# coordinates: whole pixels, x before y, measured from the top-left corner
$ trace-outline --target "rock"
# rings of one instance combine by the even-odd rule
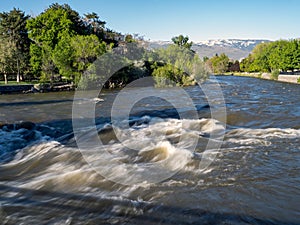
[[[15,128],[16,130],[19,129],[23,129],[21,128],[29,130],[33,130],[36,126],[34,123],[27,121],[26,122],[22,122],[18,124],[17,123]]]

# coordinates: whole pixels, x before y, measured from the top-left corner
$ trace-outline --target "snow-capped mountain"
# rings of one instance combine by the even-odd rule
[[[221,39],[217,40],[207,40],[198,42],[193,44],[192,49],[198,53],[200,57],[205,57],[203,56],[211,57],[215,55],[215,54],[219,54],[224,53],[229,56],[229,58],[236,60],[239,60],[248,56],[249,54],[257,44],[265,42],[271,42],[268,40],[259,40],[249,39],[245,40],[239,39]],[[153,42],[150,42],[150,48],[154,48],[165,47],[172,43],[173,42],[167,41],[157,41]]]
[[[213,46],[228,47],[232,47],[242,49],[246,49],[251,50],[258,44],[262,42],[268,42],[268,40],[248,40],[230,39],[221,39],[219,40],[211,40],[201,41],[197,43],[195,43],[195,45],[204,46]]]

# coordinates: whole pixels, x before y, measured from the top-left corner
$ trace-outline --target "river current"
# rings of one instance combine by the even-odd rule
[[[215,81],[207,81],[201,86],[184,87],[182,94],[171,88],[129,88],[122,92],[123,97],[115,111],[116,117],[111,120],[111,113],[118,95],[123,90],[103,91],[99,96],[89,95],[82,97],[70,92],[13,95],[0,95],[0,224],[300,224],[300,85],[244,77],[218,76]],[[94,105],[95,119],[74,112],[74,106],[85,108],[90,103]],[[134,104],[128,116],[122,106],[129,104],[130,100],[139,94],[144,98]],[[221,95],[217,91],[216,86],[222,91]],[[210,91],[209,99],[205,90]]]

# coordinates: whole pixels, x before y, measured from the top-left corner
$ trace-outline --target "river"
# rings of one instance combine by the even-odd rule
[[[115,109],[116,124],[110,119],[112,109],[121,90],[105,91],[98,96],[89,95],[85,97],[68,92],[14,95],[0,95],[0,215],[1,224],[300,224],[300,85],[244,77],[218,76],[215,81],[205,82],[202,87],[194,86],[181,89],[146,89],[133,88],[123,91],[122,96],[131,93],[125,98],[121,98]],[[80,114],[91,104],[94,108],[95,120]],[[137,102],[130,101],[136,96],[146,97]],[[129,113],[122,106],[133,103]],[[215,88],[216,84],[221,89],[221,95]],[[95,132],[99,140],[95,141]]]

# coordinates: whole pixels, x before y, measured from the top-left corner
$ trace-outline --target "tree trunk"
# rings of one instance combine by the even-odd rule
[[[6,85],[8,83],[7,79],[7,75],[8,74],[4,73],[4,77],[5,83]]]
[[[19,62],[17,59],[17,81],[19,84],[20,80],[20,71],[19,66]]]

